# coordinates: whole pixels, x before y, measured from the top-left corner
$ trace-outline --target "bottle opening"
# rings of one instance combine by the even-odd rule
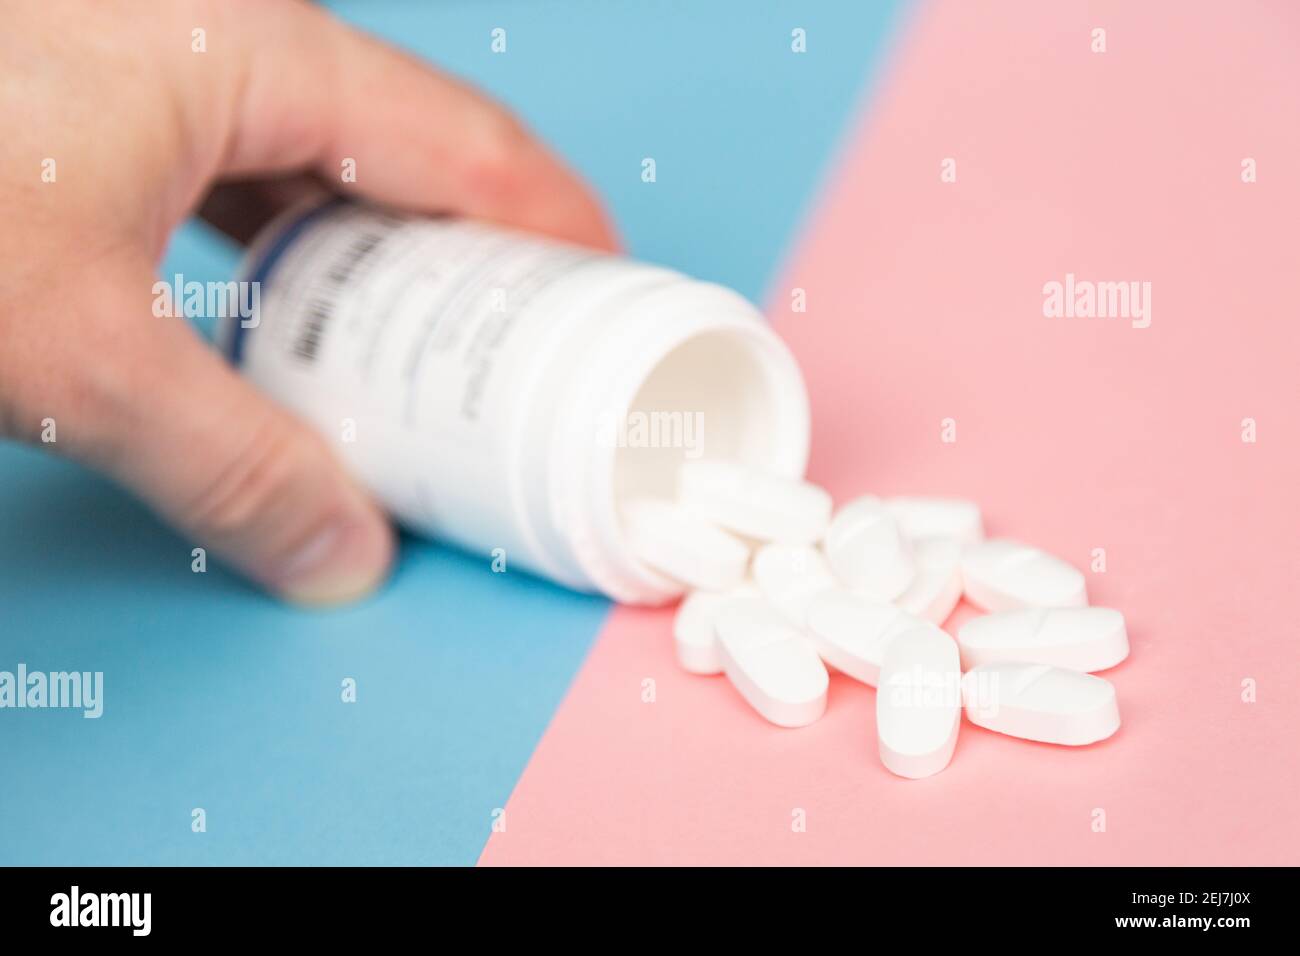
[[[730,329],[701,333],[673,349],[652,369],[634,398],[622,422],[617,423],[614,487],[617,504],[641,496],[672,497],[676,494],[678,468],[684,461],[706,459],[736,461],[781,474],[800,474],[804,463],[790,452],[796,436],[783,435],[782,422],[790,412],[789,382],[774,368],[764,342],[750,337],[743,331]]]
[[[798,368],[782,343],[764,326],[757,324],[701,332],[672,348],[645,376],[620,423],[613,463],[614,508],[636,497],[676,498],[679,467],[686,461],[707,459],[733,461],[788,477],[801,477],[806,466],[809,436],[807,398]],[[682,592],[681,586],[632,558],[647,589],[642,600],[668,600]]]

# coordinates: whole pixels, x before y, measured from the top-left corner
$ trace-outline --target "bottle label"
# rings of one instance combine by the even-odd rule
[[[409,218],[342,201],[314,209],[282,228],[254,256],[245,276],[259,283],[260,310],[249,322],[228,324],[225,345],[230,358],[248,379],[315,426],[381,501],[409,527],[464,543],[522,546],[509,505],[516,501],[520,424],[537,409],[527,383],[552,370],[551,363],[574,360],[592,305],[664,273],[588,250],[495,227],[451,219]]]
[[[388,393],[387,406],[409,424],[445,428],[449,423],[442,413],[433,421],[421,421],[420,408],[432,399],[440,413],[450,408],[465,424],[480,420],[499,355],[535,298],[577,271],[600,264],[603,258],[576,247],[539,242],[463,221],[407,219],[337,202],[316,208],[283,230],[249,271],[251,280],[261,283],[262,309],[251,327],[233,329],[227,352],[236,365],[244,364],[252,335],[257,337],[258,365],[273,358],[340,385],[350,381]]]

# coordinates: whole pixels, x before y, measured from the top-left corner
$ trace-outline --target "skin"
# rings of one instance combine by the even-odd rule
[[[296,0],[177,0],[104,3],[100,0],[20,0],[7,4],[0,39],[0,111],[6,134],[0,154],[0,205],[8,222],[0,234],[0,435],[39,443],[44,419],[56,420],[57,442],[38,446],[76,459],[112,476],[198,545],[205,547],[275,594],[303,604],[331,604],[362,596],[384,580],[393,557],[394,535],[384,515],[340,466],[322,439],[244,382],[180,319],[155,318],[151,310],[158,265],[174,227],[196,212],[242,241],[291,201],[328,189],[420,212],[448,212],[495,221],[612,251],[617,242],[600,207],[584,185],[502,108],[466,86]],[[356,159],[356,183],[339,182],[343,158]],[[191,51],[191,31],[206,30],[207,53]],[[57,181],[42,182],[42,160],[57,162]]]

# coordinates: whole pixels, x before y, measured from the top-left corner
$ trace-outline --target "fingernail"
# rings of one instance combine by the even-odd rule
[[[385,580],[392,559],[394,534],[388,524],[374,515],[338,518],[309,537],[283,560],[272,576],[271,587],[288,600],[302,605],[319,606],[350,602],[369,594]]]

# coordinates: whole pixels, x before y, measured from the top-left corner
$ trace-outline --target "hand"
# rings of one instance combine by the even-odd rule
[[[290,0],[170,0],[166,3],[24,0],[7,6],[0,42],[0,112],[6,136],[0,155],[0,329],[0,435],[35,441],[52,418],[57,441],[44,446],[99,468],[133,490],[181,531],[275,593],[300,603],[331,603],[361,596],[382,581],[392,558],[394,535],[378,508],[342,469],[322,439],[242,381],[181,319],[155,318],[151,311],[156,267],[175,226],[200,207],[213,223],[243,240],[287,203],[322,183],[391,205],[490,219],[608,249],[615,242],[600,208],[584,186],[498,105],[404,54],[354,31],[311,5]],[[356,160],[356,183],[339,183],[344,158]],[[192,50],[194,29],[202,28],[207,52]]]

